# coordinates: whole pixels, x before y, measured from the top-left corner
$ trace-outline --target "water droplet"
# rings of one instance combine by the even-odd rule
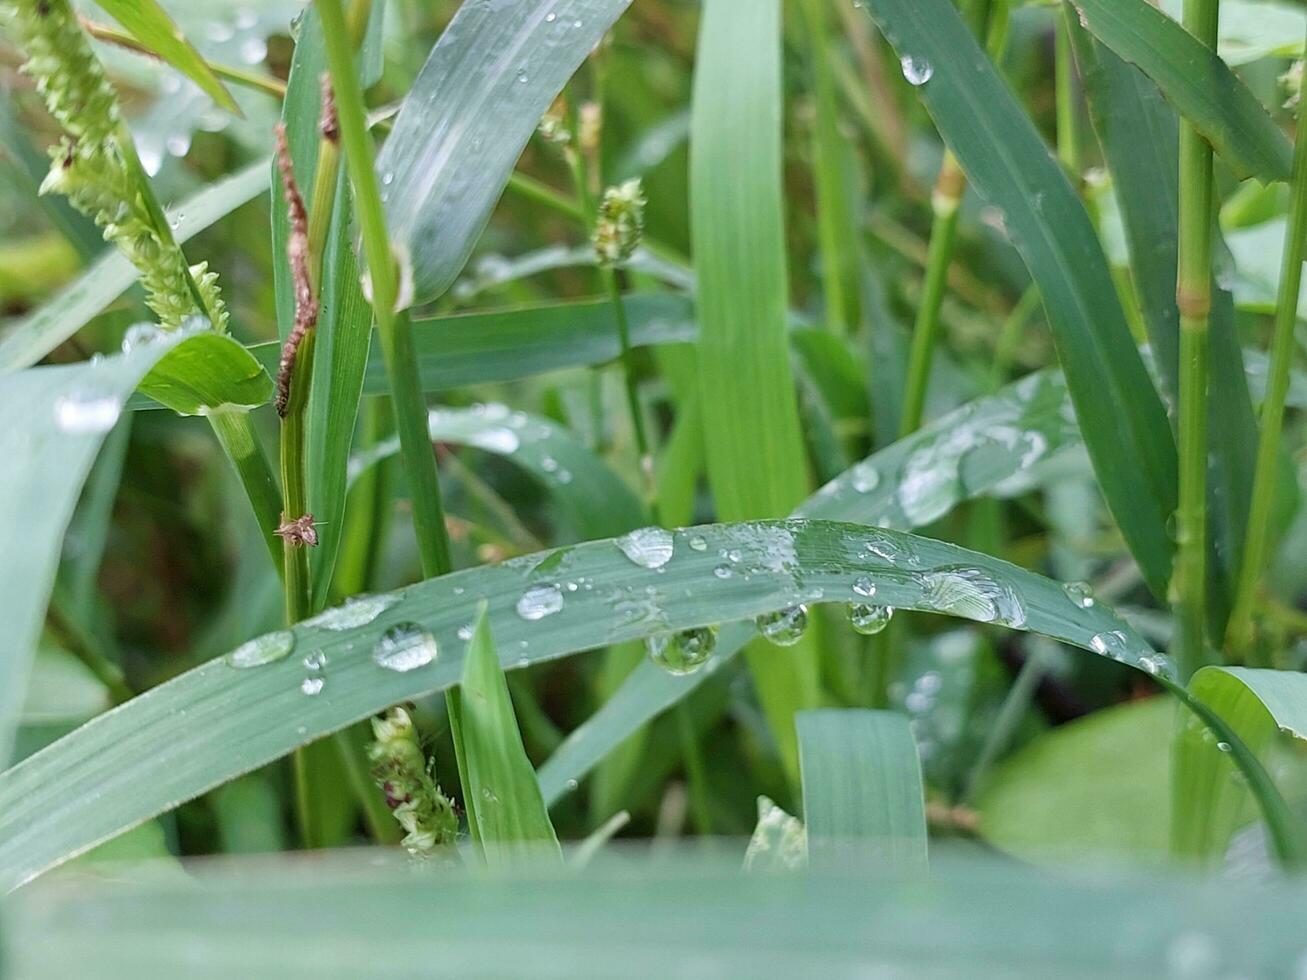
[[[574,778],[569,778],[565,783],[566,790],[570,792],[576,790],[579,785],[578,780]]]
[[[691,674],[702,668],[709,661],[716,644],[717,630],[715,626],[693,628],[674,633],[659,634],[646,639],[646,649],[652,661],[667,672],[678,676]]]
[[[121,350],[125,355],[140,347],[147,346],[160,340],[164,335],[157,325],[150,323],[139,323],[128,327],[121,343]]]
[[[76,435],[105,433],[114,427],[121,413],[122,401],[115,395],[88,393],[75,393],[58,397],[53,406],[55,424],[63,432]]]
[[[295,634],[287,629],[267,634],[248,641],[229,653],[225,659],[229,666],[239,669],[258,667],[281,660],[288,656],[294,648],[296,640]]]
[[[516,79],[519,84],[526,84],[528,81],[528,74],[524,68],[518,68],[516,72]]]
[[[616,540],[616,544],[629,559],[638,566],[650,569],[660,568],[672,558],[674,549],[674,536],[670,531],[657,527],[646,527],[632,532]]]
[[[302,664],[308,670],[315,673],[320,672],[326,667],[328,660],[327,655],[321,651],[316,651],[303,658]]]
[[[531,587],[521,596],[516,605],[516,611],[524,620],[535,621],[558,612],[563,608],[564,600],[562,592],[557,585],[548,584]]]
[[[706,539],[702,535],[695,535],[691,536],[688,543],[691,549],[697,552],[705,552],[708,546]]]
[[[1230,743],[1223,741],[1218,741],[1217,746],[1218,750],[1224,753],[1228,753],[1232,752],[1232,747]]]
[[[856,492],[864,494],[873,491],[880,483],[880,473],[872,464],[864,461],[853,467],[850,476],[850,482],[852,487]]]
[[[873,580],[867,576],[860,576],[854,583],[852,588],[855,593],[861,596],[869,598],[875,595],[876,591],[876,586]]]
[[[551,11],[546,15],[545,20],[546,23],[554,23],[557,19],[557,14]]]
[[[1160,654],[1155,655],[1144,655],[1139,658],[1139,666],[1146,672],[1154,676],[1161,676],[1174,679],[1175,673],[1173,662],[1167,656]]]
[[[855,631],[863,635],[874,635],[883,631],[891,621],[894,611],[893,607],[861,603],[853,603],[848,605],[848,615],[850,624]]]
[[[900,58],[901,69],[906,80],[913,86],[921,86],[930,80],[933,75],[934,69],[931,63],[925,58],[918,58],[910,55],[906,55]]]
[[[1086,582],[1071,582],[1063,585],[1063,591],[1074,604],[1082,608],[1092,608],[1095,604],[1095,600],[1091,586]]]
[[[472,638],[474,631],[472,624],[465,624],[457,629],[457,637],[461,640],[466,642]]]
[[[347,630],[364,626],[372,622],[383,612],[400,601],[399,595],[380,595],[372,596],[364,595],[350,598],[344,604],[328,610],[311,619],[306,621],[304,625],[338,631]]]
[[[1115,630],[1099,633],[1091,638],[1090,646],[1093,651],[1116,660],[1124,660],[1129,650],[1129,644],[1123,631]]]
[[[921,574],[919,579],[925,593],[924,602],[933,609],[980,622],[990,622],[1017,628],[1024,626],[1026,619],[1024,606],[1009,587],[999,582],[983,571],[967,566],[952,566]]]
[[[438,650],[436,639],[416,623],[401,623],[387,629],[378,640],[373,650],[373,659],[376,664],[389,670],[404,673],[429,665],[438,658]]]
[[[714,575],[720,579],[726,579],[731,577],[734,571],[727,565],[723,564],[717,566],[714,570]]]
[[[325,679],[321,677],[311,677],[303,679],[300,689],[303,694],[307,696],[315,696],[321,693],[325,685]]]
[[[512,455],[520,448],[520,440],[517,434],[509,428],[499,427],[493,427],[474,433],[469,440],[473,446],[502,455]]]
[[[792,646],[800,641],[808,625],[808,613],[806,605],[800,604],[782,610],[757,617],[756,624],[760,633],[773,644],[784,647]]]
[[[166,149],[173,157],[184,158],[191,148],[191,138],[189,133],[177,133],[168,136],[165,142]],[[174,218],[174,220],[180,223],[180,218]],[[174,229],[179,225],[173,225]]]

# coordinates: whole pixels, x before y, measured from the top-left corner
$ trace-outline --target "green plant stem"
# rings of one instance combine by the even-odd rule
[[[1179,462],[1178,551],[1172,589],[1180,629],[1175,660],[1182,682],[1205,663],[1206,515],[1207,467],[1208,328],[1211,303],[1211,260],[1213,208],[1213,150],[1191,124],[1181,120],[1179,156],[1179,249],[1177,299],[1180,316]],[[1216,42],[1219,0],[1184,0],[1184,27],[1214,49]]]
[[[1076,25],[1071,24],[1069,18],[1079,17],[1070,4],[1063,3],[1061,13],[1062,17],[1055,30],[1055,80],[1056,126],[1058,157],[1064,168],[1073,179],[1078,181],[1082,165],[1082,142],[1075,95],[1075,67],[1070,33]]]
[[[1227,631],[1227,643],[1232,654],[1246,659],[1254,637],[1253,614],[1260,580],[1266,561],[1280,455],[1284,411],[1295,347],[1295,330],[1307,228],[1307,127],[1300,118],[1297,132],[1291,206],[1285,240],[1266,394],[1261,413],[1261,426],[1243,561],[1238,580],[1233,609]]]
[[[985,740],[968,776],[965,787],[957,802],[964,805],[974,800],[975,796],[990,768],[1010,744],[1032,700],[1045,671],[1044,648],[1037,642],[1030,646],[1030,652],[1013,681],[986,736]]]
[[[111,658],[100,636],[93,630],[86,628],[76,615],[69,612],[65,594],[57,586],[49,606],[48,617],[50,625],[63,641],[66,649],[82,663],[105,688],[114,705],[122,704],[135,696],[136,692],[132,689],[119,665]]]
[[[658,497],[655,473],[655,462],[645,424],[636,381],[636,372],[628,319],[616,272],[612,267],[603,266],[600,271],[613,311],[619,337],[627,402],[635,437],[638,456],[638,465],[644,485],[652,523],[661,524],[661,510]]]
[[[428,578],[451,572],[452,560],[444,516],[444,509],[429,432],[427,408],[423,397],[407,310],[396,310],[401,280],[386,228],[362,92],[355,67],[353,51],[340,0],[317,0],[327,58],[338,111],[344,155],[354,192],[375,317],[390,380],[401,447],[410,486],[415,527],[423,571]]]
[[[542,205],[581,222],[585,222],[585,214],[577,203],[544,183],[528,175],[516,172],[510,176],[508,188],[527,200]]]
[[[991,393],[1001,388],[1008,371],[1012,363],[1028,322],[1041,303],[1041,296],[1037,287],[1032,283],[1022,295],[1002,325],[995,343],[989,387]]]
[[[939,329],[939,313],[947,287],[948,273],[956,241],[960,199],[965,186],[965,177],[956,158],[946,151],[932,199],[933,220],[922,294],[914,327],[901,420],[901,436],[910,435],[920,427],[923,417],[930,372]]]
[[[207,417],[218,440],[235,469],[253,509],[255,517],[274,565],[279,574],[283,574],[284,560],[282,542],[274,532],[279,525],[282,508],[282,496],[268,460],[259,443],[249,412],[236,408],[223,408],[210,413]]]
[[[303,461],[305,428],[303,409],[292,407],[281,426],[281,462],[284,493],[284,520],[294,520],[307,513],[307,499]],[[287,626],[292,626],[310,615],[311,601],[308,547],[288,536],[283,543],[285,575],[283,585]],[[302,390],[308,387],[293,380],[296,387]],[[302,361],[297,357],[297,366]]]

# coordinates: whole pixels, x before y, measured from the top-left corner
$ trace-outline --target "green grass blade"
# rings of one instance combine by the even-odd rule
[[[20,321],[0,339],[0,372],[11,371],[32,365],[74,334],[139,278],[136,269],[116,250],[111,250],[95,262],[74,282],[60,292],[58,296]],[[268,187],[268,163],[259,162],[218,181],[179,203],[173,211],[176,223],[173,233],[178,243],[183,243],[255,197]]]
[[[1190,122],[1241,179],[1255,176],[1264,181],[1288,180],[1292,170],[1292,147],[1255,96],[1215,53],[1176,22],[1145,0],[1073,0],[1088,28],[1107,47],[1152,78],[1181,115]]]
[[[721,520],[743,520],[779,516],[789,512],[807,493],[807,468],[786,336],[788,307],[781,168],[781,13],[779,0],[750,0],[745,11],[730,0],[710,0],[704,6],[695,71],[691,139],[692,232],[698,287],[700,399],[709,482]],[[792,715],[820,703],[818,659],[806,641],[781,655],[759,649],[748,656],[763,707],[791,775],[797,774]]]
[[[523,745],[484,604],[479,608],[465,659],[457,697],[459,743],[465,777],[464,792],[470,820],[477,821],[475,838],[490,867],[508,867],[544,853],[562,856],[532,767]]]
[[[1078,197],[1023,111],[948,0],[870,0],[866,5],[900,55],[931,66],[930,77],[919,89],[940,130],[980,195],[1003,212],[1005,227],[1040,290],[1084,436],[1104,497],[1154,594],[1165,597],[1174,547],[1166,527],[1178,499],[1176,449],[1164,410],[1132,342],[1099,241]]]
[[[411,258],[415,302],[421,303],[441,295],[459,275],[540,119],[571,76],[629,4],[631,0],[560,0],[551,4],[463,4],[432,51],[400,109],[391,134],[377,162],[391,237]]]
[[[1130,627],[1102,605],[1086,608],[1069,598],[1059,583],[954,545],[866,526],[812,521],[709,525],[674,534],[672,559],[657,569],[635,563],[612,541],[599,541],[448,575],[324,614],[255,645],[263,666],[237,669],[223,659],[208,662],[96,719],[0,776],[0,888],[10,888],[104,840],[213,787],[397,702],[449,688],[461,677],[465,660],[457,634],[474,613],[473,601],[485,599],[495,634],[520,667],[660,633],[721,622],[724,649],[734,649],[754,635],[753,618],[804,601],[846,602],[859,598],[853,587],[866,578],[875,583],[877,601],[899,608],[945,613],[1034,631],[1153,672],[1167,666]],[[383,633],[405,623],[431,634],[441,654],[409,670],[386,669],[372,654]],[[319,654],[329,666],[308,689],[303,659]],[[740,555],[727,579],[717,575],[722,553]]]
[[[1172,845],[1176,854],[1202,864],[1219,864],[1238,826],[1255,817],[1247,785],[1239,781],[1229,752],[1218,750],[1217,741],[1203,728],[1187,718],[1180,720],[1175,734]],[[1294,770],[1301,790],[1301,763],[1299,754],[1285,750],[1289,742],[1299,748],[1307,736],[1307,676],[1296,672],[1230,667],[1208,667],[1198,672],[1190,682],[1190,693],[1221,716],[1264,764],[1276,763]]]
[[[869,857],[893,873],[923,872],[927,865],[927,836],[921,766],[907,716],[892,712],[857,710],[824,709],[802,712],[797,719],[802,775],[803,803],[809,861],[812,866],[838,868],[851,857]]]
[[[204,59],[156,0],[97,0],[98,4],[127,30],[140,44],[192,80],[222,108],[237,115],[242,115],[239,107]]]
[[[1174,401],[1178,396],[1179,313],[1176,303],[1178,220],[1178,127],[1176,118],[1153,83],[1098,42],[1090,41],[1084,31],[1076,31],[1077,55],[1101,143],[1110,166],[1128,240],[1133,283],[1138,292],[1161,385]],[[1243,553],[1256,451],[1257,429],[1235,323],[1232,295],[1214,284],[1210,325],[1211,362],[1209,428],[1210,593],[1209,614],[1215,636],[1222,635]]]
[[[207,414],[213,409],[253,409],[268,403],[273,395],[273,382],[262,366],[244,347],[227,335],[202,333],[173,350],[149,371],[138,387],[142,393],[181,415],[192,416]]]

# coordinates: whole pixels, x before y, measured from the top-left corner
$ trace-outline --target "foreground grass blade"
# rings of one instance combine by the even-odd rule
[[[98,4],[125,28],[140,44],[192,80],[221,107],[240,116],[241,111],[230,94],[214,74],[205,60],[173,22],[163,8],[154,0],[98,0]]]
[[[33,365],[74,334],[129,287],[138,277],[135,267],[116,250],[110,250],[93,264],[73,283],[62,290],[57,297],[20,321],[0,339],[0,373]],[[254,164],[205,188],[178,204],[175,209],[174,237],[180,245],[253,198],[268,187],[268,162]]]
[[[631,861],[597,859],[585,873],[554,867],[519,876],[451,871],[417,875],[408,867],[380,867],[376,851],[353,861],[317,858],[311,863],[250,858],[155,882],[51,881],[14,897],[4,919],[9,973],[15,980],[92,975],[102,980],[179,975],[199,979],[271,975],[289,980],[349,980],[378,974],[378,962],[435,964],[450,976],[674,976],[787,977],[817,973],[822,976],[971,977],[1169,977],[1198,963],[1235,964],[1240,975],[1292,977],[1301,960],[1301,912],[1307,893],[1301,880],[1237,883],[1098,873],[1091,876],[1051,875],[1007,862],[937,864],[929,877],[887,880],[850,869],[794,875],[740,875],[738,855],[716,859],[679,854],[633,873]]]
[[[804,820],[810,866],[836,868],[860,856],[882,864],[886,870],[899,873],[924,872],[927,862],[927,836],[921,766],[907,716],[894,712],[826,709],[802,712],[796,720],[801,760]]]
[[[865,4],[899,54],[931,69],[919,92],[976,191],[1003,214],[1004,226],[1039,287],[1081,427],[1103,494],[1152,591],[1163,598],[1170,578],[1173,547],[1166,525],[1176,507],[1177,467],[1175,446],[1163,407],[1133,345],[1099,241],[1079,199],[1030,122],[948,0],[870,0]]]
[[[755,617],[803,602],[859,602],[873,584],[877,602],[901,608],[944,613],[1038,632],[1155,673],[1168,667],[1130,627],[1101,605],[1085,608],[1053,581],[951,544],[865,526],[813,521],[711,525],[673,534],[671,559],[655,569],[633,561],[614,541],[598,541],[432,579],[395,593],[360,600],[240,648],[227,659],[213,660],[109,712],[0,776],[0,889],[12,886],[210,788],[397,702],[451,687],[463,675],[464,659],[457,634],[484,598],[497,640],[519,668],[586,650],[707,624],[750,622],[722,630],[727,650],[741,645]],[[396,628],[429,635],[442,654],[426,663],[388,658],[383,633]],[[737,558],[725,579],[717,573],[724,553]],[[306,674],[306,657],[330,665],[322,672]]]
[[[1146,0],[1073,0],[1089,30],[1105,45],[1153,79],[1181,115],[1195,127],[1240,178],[1256,177],[1264,182],[1290,179],[1293,149],[1256,97],[1233,73],[1212,49]]]
[[[807,467],[786,337],[788,301],[781,172],[781,5],[779,0],[710,0],[705,4],[696,59],[691,134],[692,231],[698,287],[700,399],[708,475],[719,518],[732,521],[782,516],[807,495]],[[819,704],[818,658],[809,641],[783,653],[758,650],[748,655],[759,697],[791,775],[797,773],[793,713]]]
[[[432,51],[404,102],[378,161],[388,224],[393,241],[409,254],[415,302],[433,299],[443,293],[460,273],[510,177],[517,160],[547,108],[579,66],[629,4],[631,0],[561,0],[548,4],[463,4]]]
[[[557,839],[547,812],[534,771],[524,749],[504,675],[491,633],[484,605],[478,612],[464,663],[462,679],[457,689],[459,754],[465,762],[465,807],[477,826],[474,836],[490,867],[508,867],[548,852],[561,857]]]
[[[1172,842],[1175,854],[1205,865],[1219,864],[1236,829],[1257,816],[1246,785],[1239,780],[1227,747],[1221,745],[1203,728],[1188,718],[1181,718],[1175,735]],[[1190,684],[1190,692],[1228,722],[1251,752],[1272,768],[1289,767],[1299,793],[1303,788],[1301,746],[1307,739],[1307,676],[1296,672],[1245,668],[1209,667],[1197,672]],[[1287,752],[1281,736],[1288,736],[1299,752]]]
[[[104,438],[116,422],[126,397],[154,368],[154,376],[177,400],[199,410],[195,400],[207,395],[212,405],[245,397],[248,379],[238,375],[234,391],[224,391],[221,379],[211,373],[205,356],[197,361],[190,356],[190,345],[197,344],[222,360],[210,341],[216,341],[241,359],[249,356],[229,339],[204,334],[190,341],[175,335],[140,345],[125,355],[75,365],[37,368],[11,374],[0,388],[0,457],[13,475],[0,481],[0,554],[0,618],[5,624],[5,636],[0,648],[0,763],[8,760],[29,671],[56,572],[62,541],[82,486]]]
[[[1176,302],[1178,219],[1178,127],[1174,112],[1167,106],[1155,84],[1073,24],[1073,39],[1100,141],[1107,157],[1129,244],[1132,281],[1139,295],[1160,384],[1174,402],[1179,393],[1179,313]],[[1257,430],[1234,319],[1233,297],[1213,284],[1210,325],[1211,363],[1208,423],[1209,429],[1209,612],[1213,635],[1220,635],[1231,605],[1235,578],[1241,564],[1256,452]]]

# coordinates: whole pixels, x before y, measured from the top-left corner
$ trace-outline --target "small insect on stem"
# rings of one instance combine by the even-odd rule
[[[295,178],[284,125],[279,123],[276,128],[276,152],[290,223],[287,251],[291,266],[295,300],[295,320],[282,351],[277,378],[275,406],[278,415],[284,418],[288,415],[293,375],[299,348],[316,325],[319,313],[319,304],[313,292],[308,263],[309,253],[308,218],[306,207]]]
[[[319,542],[316,527],[321,525],[315,523],[313,514],[309,513],[292,520],[287,520],[283,512],[282,522],[273,533],[294,547],[317,546]]]

